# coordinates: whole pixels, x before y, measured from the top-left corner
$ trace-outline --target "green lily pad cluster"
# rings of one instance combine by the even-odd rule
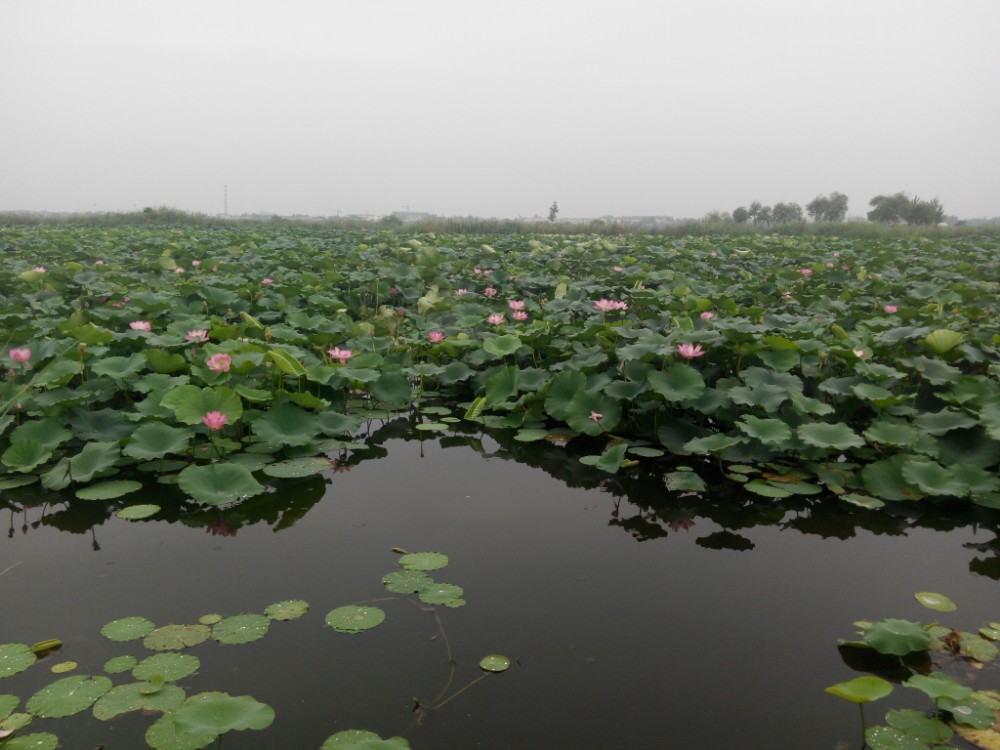
[[[937,661],[966,662],[981,669],[998,658],[998,650],[991,636],[1000,636],[1000,623],[991,622],[977,633],[955,630],[936,623],[924,624],[907,620],[890,618],[874,622],[858,622],[863,640],[843,643],[841,649],[847,662],[865,664],[878,674],[863,676],[827,687],[827,692],[860,705],[884,698],[894,691],[894,683],[922,692],[934,705],[931,713],[909,709],[888,711],[885,725],[865,727],[865,741],[872,750],[928,750],[939,747],[953,747],[947,744],[956,733],[978,747],[995,747],[1000,740],[1000,693],[983,689],[975,690],[946,673],[928,655],[937,654]],[[914,596],[924,607],[949,613],[958,607],[948,597],[934,592],[919,592]],[[863,654],[869,649],[879,656],[869,659]]]
[[[667,454],[753,467],[760,472],[800,476],[795,489],[733,471],[730,478],[765,498],[787,491],[828,492],[860,507],[927,498],[957,498],[1000,508],[1000,385],[997,381],[1000,293],[990,274],[1000,250],[995,238],[969,236],[880,239],[765,236],[700,238],[442,235],[288,227],[0,227],[6,262],[0,270],[0,326],[7,334],[0,394],[0,486],[38,480],[48,491],[68,490],[85,502],[127,502],[151,476],[176,485],[195,502],[225,506],[262,493],[268,481],[322,472],[363,422],[398,410],[429,415],[420,430],[448,430],[450,422],[420,408],[447,401],[467,420],[516,433],[518,440],[578,440],[588,464],[613,474]]]
[[[438,552],[405,553],[398,559],[401,570],[385,575],[381,581],[390,592],[406,594],[415,593],[421,601],[427,604],[443,605],[452,608],[464,606],[467,602],[463,597],[464,591],[461,587],[451,584],[437,582],[427,573],[445,567],[449,561],[447,556]]]

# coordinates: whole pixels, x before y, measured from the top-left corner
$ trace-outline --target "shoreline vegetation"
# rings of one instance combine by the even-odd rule
[[[605,221],[599,218],[586,223],[473,217],[434,217],[414,222],[403,222],[392,214],[373,221],[348,217],[319,219],[308,217],[221,216],[187,212],[167,207],[159,207],[130,212],[58,213],[0,212],[0,226],[115,227],[120,226],[217,227],[291,226],[324,229],[352,229],[401,230],[409,234],[523,234],[615,236],[630,235],[677,237],[690,236],[807,236],[869,239],[967,237],[979,236],[1000,237],[1000,225],[987,223],[954,226],[918,225],[890,225],[861,221],[753,225],[730,220],[698,219],[681,220],[665,226],[648,226]]]

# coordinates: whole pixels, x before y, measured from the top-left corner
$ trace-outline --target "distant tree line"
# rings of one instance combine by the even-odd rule
[[[762,205],[761,201],[754,201],[747,207],[741,206],[732,211],[731,218],[737,224],[769,225],[796,224],[804,223],[806,214],[816,223],[836,223],[845,221],[848,208],[848,196],[838,192],[832,192],[828,196],[820,195],[807,204],[804,209],[797,203],[778,203],[773,206]],[[868,220],[875,223],[921,225],[936,224],[944,221],[944,209],[938,200],[924,201],[916,197],[911,198],[902,192],[889,196],[879,195],[872,199],[869,204],[874,209],[867,214]],[[714,212],[706,218],[717,219],[721,214]]]

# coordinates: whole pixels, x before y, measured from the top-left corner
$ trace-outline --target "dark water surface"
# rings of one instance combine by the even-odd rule
[[[857,708],[825,693],[825,686],[857,676],[841,660],[835,641],[853,636],[853,620],[899,617],[929,622],[935,616],[912,599],[914,591],[940,591],[959,603],[959,611],[941,618],[968,631],[1000,616],[994,552],[963,546],[990,543],[996,536],[970,519],[953,522],[912,516],[913,511],[842,511],[829,499],[820,510],[753,497],[753,512],[738,498],[719,503],[668,494],[660,482],[603,477],[552,446],[532,455],[533,467],[510,459],[510,452],[486,436],[472,447],[453,441],[386,439],[384,457],[362,461],[348,471],[283,485],[280,510],[267,510],[274,497],[257,499],[258,521],[236,511],[220,512],[199,527],[161,521],[127,522],[97,512],[92,526],[58,507],[11,514],[12,537],[0,536],[1,643],[61,638],[65,647],[23,673],[0,681],[0,692],[27,697],[54,678],[48,667],[69,658],[81,664],[75,674],[101,674],[104,661],[120,654],[149,655],[139,642],[115,644],[98,634],[105,622],[137,614],[161,624],[195,622],[204,614],[258,612],[279,599],[304,598],[312,609],[297,622],[275,622],[264,640],[238,647],[209,642],[190,649],[203,662],[199,673],[180,682],[189,694],[209,689],[249,695],[274,707],[278,718],[268,730],[228,733],[224,749],[317,748],[331,733],[353,727],[407,737],[415,750],[482,748],[812,748],[859,747]],[[452,563],[433,577],[465,588],[467,607],[427,607],[410,597],[386,593],[379,579],[398,565],[391,547],[447,553]],[[67,749],[135,750],[155,717],[132,714],[104,724],[87,712],[71,718],[35,721],[31,730],[56,732]],[[516,660],[508,672],[487,677],[436,711],[413,714],[413,697],[431,703],[449,679],[448,645],[457,664],[452,691],[477,678],[479,658],[498,651]],[[387,611],[386,623],[358,635],[335,634],[323,621],[334,607],[369,600]],[[900,688],[870,714],[877,720],[892,705],[924,706],[922,693]],[[998,686],[988,669],[977,687]],[[133,681],[128,674],[112,676],[116,685]]]

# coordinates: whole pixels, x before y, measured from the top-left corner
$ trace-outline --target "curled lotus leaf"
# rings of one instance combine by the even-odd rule
[[[321,746],[320,750],[410,750],[410,746],[407,740],[399,736],[383,739],[373,732],[365,730],[350,729],[341,731],[329,737]]]
[[[273,620],[288,621],[298,619],[308,612],[309,606],[307,602],[300,600],[286,600],[269,605],[265,610],[265,615]]]
[[[233,463],[214,464],[190,466],[178,474],[178,485],[181,490],[199,502],[211,505],[222,505],[237,501],[243,498],[256,495],[264,491],[264,486],[257,482],[247,468]]]
[[[351,633],[356,633],[373,628],[382,623],[386,616],[384,611],[376,607],[368,607],[352,605],[348,605],[331,610],[325,618],[328,625],[338,632]]]
[[[902,656],[912,652],[925,650],[930,646],[931,637],[925,628],[920,624],[905,620],[888,618],[874,623],[866,629],[863,638],[864,642],[880,653],[891,655]]]
[[[201,624],[171,624],[155,629],[144,637],[144,645],[147,649],[158,651],[179,650],[202,643],[209,638],[212,632],[210,628]]]
[[[212,637],[221,644],[238,645],[249,643],[263,638],[268,632],[271,622],[271,618],[264,615],[254,614],[241,614],[225,618],[217,623],[212,628]]]
[[[43,718],[58,718],[73,715],[86,709],[112,688],[111,680],[103,676],[94,676],[78,675],[60,679],[44,687],[33,695],[26,704],[27,711]]]
[[[57,674],[69,672],[75,670],[80,665],[74,661],[64,661],[51,666],[50,671]]]
[[[154,631],[156,626],[153,622],[144,617],[133,616],[118,619],[108,623],[100,629],[101,634],[110,640],[118,642],[125,642],[142,638]]]
[[[399,559],[399,565],[403,568],[408,570],[431,571],[440,569],[446,567],[449,562],[449,558],[442,553],[436,552],[420,552],[403,555]]]
[[[892,684],[886,680],[878,677],[868,676],[862,676],[849,681],[835,684],[825,689],[829,693],[854,703],[864,703],[877,700],[890,694],[893,689]]]
[[[18,643],[0,644],[0,678],[11,676],[25,670],[35,663],[37,657],[30,646]]]
[[[972,689],[953,680],[940,673],[934,673],[930,675],[913,675],[902,684],[907,687],[915,688],[923,692],[933,701],[937,701],[943,698],[959,701],[969,699],[973,693]]]
[[[256,700],[250,696],[233,696],[219,692],[208,692],[189,697],[181,706],[174,710],[174,727],[181,733],[201,735],[213,734],[217,736],[232,730],[261,730],[270,726],[275,717],[274,710],[269,706]]]

